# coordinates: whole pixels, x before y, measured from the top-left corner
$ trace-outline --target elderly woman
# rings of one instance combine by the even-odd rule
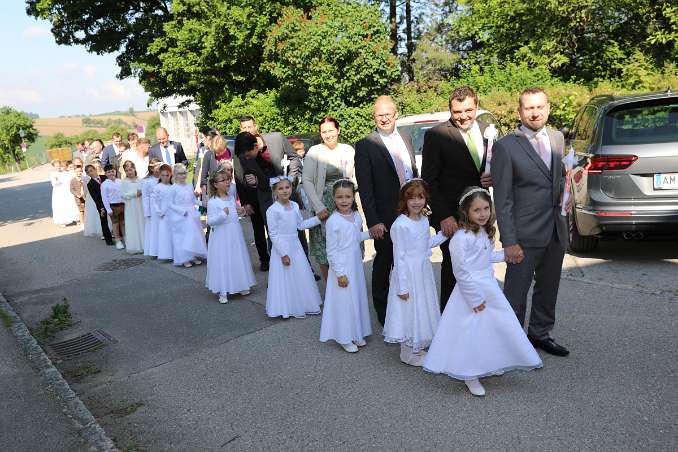
[[[310,147],[304,158],[304,166],[302,179],[305,192],[311,204],[311,208],[321,220],[327,219],[334,209],[334,204],[332,196],[332,184],[340,178],[348,178],[355,183],[354,168],[354,149],[349,145],[338,142],[340,131],[339,122],[334,118],[328,116],[323,118],[318,125],[323,143]],[[310,253],[319,266],[323,277],[326,281],[329,267],[326,252],[325,232],[324,225],[311,228],[310,233],[311,244]]]

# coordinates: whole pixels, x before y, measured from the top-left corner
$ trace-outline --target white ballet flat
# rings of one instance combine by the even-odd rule
[[[480,382],[479,379],[475,378],[477,379],[465,380],[465,383],[472,395],[476,396],[481,397],[486,395],[486,392],[484,388]]]
[[[360,339],[362,340],[353,341],[354,344],[359,347],[363,347],[367,345],[367,343],[364,339]]]
[[[354,353],[358,352],[358,348],[354,343],[350,343],[348,344],[340,344],[343,349],[347,352],[350,353]]]
[[[220,304],[224,304],[228,303],[228,299],[226,294],[224,294],[219,296],[219,302]]]

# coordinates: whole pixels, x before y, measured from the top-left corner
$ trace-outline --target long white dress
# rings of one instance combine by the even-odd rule
[[[78,208],[73,195],[70,191],[70,184],[71,180],[74,176],[70,171],[52,171],[50,174],[50,180],[52,187],[52,215],[54,224],[63,225],[67,225],[79,221],[80,217]]]
[[[229,195],[227,199],[213,197],[208,200],[207,222],[211,228],[208,250],[206,286],[211,292],[221,295],[226,294],[233,294],[245,291],[256,285],[256,281],[241,225],[238,220],[235,197]],[[228,207],[228,215],[222,210]]]
[[[157,229],[159,217],[153,212],[151,197],[154,189],[158,182],[158,178],[151,175],[145,178],[141,181],[142,197],[141,197],[144,219],[144,254],[148,256],[157,256],[157,242],[155,239],[157,236]]]
[[[285,207],[278,202],[273,203],[266,212],[268,232],[272,245],[266,304],[266,312],[269,317],[279,317],[287,318],[291,316],[301,318],[308,314],[320,314],[321,297],[309,263],[299,240],[298,231],[319,225],[321,223],[317,216],[304,220],[296,202],[290,201],[289,206]],[[288,256],[291,262],[289,266],[282,265],[282,256]]]
[[[172,187],[172,200],[170,206],[170,216],[172,223],[173,251],[173,261],[174,265],[180,265],[189,262],[197,257],[207,258],[207,248],[199,212],[196,210],[199,204],[194,192],[192,185],[186,183],[182,184],[174,184]]]
[[[326,222],[326,248],[329,265],[329,269],[320,334],[320,342],[334,340],[341,344],[349,344],[353,341],[359,341],[372,334],[365,277],[364,273],[360,243],[370,238],[368,231],[362,231],[362,221],[360,216],[357,212],[353,212],[353,217],[349,219],[342,216],[339,212],[335,211]],[[346,288],[339,287],[337,280],[338,276],[347,276],[349,282]]]
[[[512,309],[495,279],[492,262],[504,262],[504,251],[494,251],[493,243],[482,228],[477,234],[464,230],[459,230],[450,241],[450,251],[454,273],[457,282],[444,311],[437,331],[424,362],[423,368],[428,372],[445,374],[455,379],[466,380],[494,375],[515,369],[528,370],[542,367],[541,359],[527,338]],[[485,302],[486,308],[479,313],[474,313],[473,309]]]
[[[154,186],[152,197],[152,206],[157,222],[157,231],[153,240],[156,246],[157,258],[163,260],[169,260],[173,259],[173,246],[172,225],[170,215],[170,207],[173,197],[173,189],[171,184],[158,183]]]
[[[121,196],[125,204],[125,229],[124,234],[126,251],[131,254],[143,253],[144,237],[144,215],[141,197],[137,194],[141,187],[141,180],[137,178],[133,179],[125,178],[121,184]]]
[[[424,216],[415,221],[401,214],[391,226],[390,233],[393,244],[394,268],[391,273],[385,324],[383,332],[385,342],[393,343],[404,343],[416,353],[428,347],[437,329],[440,317],[439,298],[430,258],[432,248],[438,246],[447,239],[441,232],[431,237],[428,218]],[[401,300],[397,295],[409,294],[408,300]]]
[[[99,212],[94,201],[89,192],[87,184],[91,178],[87,175],[83,173],[83,184],[86,195],[85,196],[85,221],[83,234],[88,237],[103,237]]]

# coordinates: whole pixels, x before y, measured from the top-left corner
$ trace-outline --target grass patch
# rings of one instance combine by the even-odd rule
[[[64,371],[64,373],[68,380],[75,383],[80,383],[90,376],[100,373],[101,371],[97,366],[92,363],[85,363],[84,365],[71,369]]]
[[[67,329],[73,325],[73,321],[70,309],[70,305],[67,299],[63,297],[63,302],[52,306],[52,311],[51,316],[41,321],[36,334],[42,339],[45,340],[52,338],[57,332]]]
[[[8,328],[11,328],[13,324],[13,320],[5,311],[0,309],[0,321],[2,321],[3,325]]]
[[[139,409],[145,405],[142,401],[138,401],[129,405],[113,410],[107,414],[115,418],[122,418],[130,415],[135,413]]]

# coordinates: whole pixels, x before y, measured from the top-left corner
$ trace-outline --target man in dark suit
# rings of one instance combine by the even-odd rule
[[[431,129],[425,133],[422,155],[422,177],[428,184],[431,197],[432,225],[438,230],[442,230],[449,237],[457,230],[459,200],[464,189],[469,186],[489,187],[492,183],[491,175],[483,175],[486,163],[487,141],[483,136],[488,125],[476,120],[478,97],[471,88],[466,86],[455,89],[450,97],[449,104],[451,115],[450,120]],[[443,257],[441,268],[441,292],[440,297],[441,313],[445,306],[456,283],[452,268],[448,240],[440,246]]]
[[[522,124],[519,128],[497,142],[493,149],[491,169],[495,183],[494,191],[498,225],[507,263],[504,292],[522,326],[526,317],[527,295],[533,281],[534,285],[528,329],[528,337],[534,346],[556,356],[567,356],[569,351],[550,337],[555,322],[556,304],[564,255],[568,242],[568,232],[565,217],[561,215],[562,195],[565,183],[564,167],[562,161],[565,140],[561,132],[545,127],[551,109],[546,94],[542,88],[530,88],[521,92],[518,109]],[[572,209],[569,201],[566,210]]]
[[[182,146],[180,142],[169,140],[169,135],[167,131],[164,127],[159,127],[156,131],[157,144],[152,146],[149,152],[149,159],[156,158],[164,163],[171,165],[173,167],[176,163],[188,164],[188,160],[185,154]]]
[[[107,145],[103,150],[101,156],[101,164],[102,168],[109,164],[113,165],[117,169],[119,170],[121,163],[121,156],[123,151],[122,142],[122,137],[120,133],[114,132],[112,135],[112,144]]]
[[[92,165],[87,165],[85,169],[90,179],[87,184],[87,187],[91,197],[95,204],[99,213],[102,231],[105,240],[107,245],[114,245],[111,232],[108,225],[108,216],[105,209],[101,195],[101,185],[105,179],[105,176],[100,176],[97,172],[96,168]]]
[[[361,204],[374,245],[376,253],[373,263],[372,280],[372,298],[379,322],[384,326],[386,313],[390,272],[393,265],[393,245],[388,231],[398,214],[397,210],[400,188],[405,182],[418,175],[412,142],[408,135],[399,133],[396,127],[397,107],[389,96],[379,96],[374,105],[374,117],[377,129],[357,143],[355,149],[355,173],[358,184]]]

